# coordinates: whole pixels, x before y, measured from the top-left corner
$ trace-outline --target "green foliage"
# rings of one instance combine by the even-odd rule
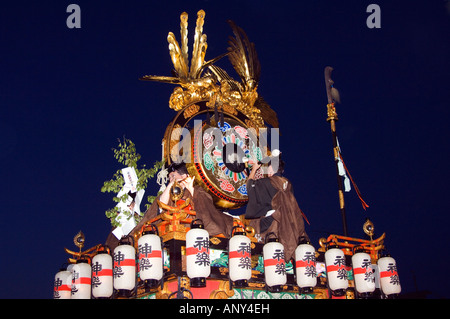
[[[138,178],[137,187],[137,191],[147,188],[148,182],[151,178],[153,178],[164,165],[164,161],[155,162],[153,168],[146,168],[145,164],[139,167],[137,163],[141,159],[141,155],[137,153],[135,145],[131,140],[124,137],[123,141],[119,140],[118,148],[113,148],[114,157],[118,162],[126,167],[133,167],[135,170]],[[105,181],[101,189],[102,193],[110,192],[117,194],[122,188],[124,184],[123,176],[121,171],[122,167],[115,172],[112,179]],[[118,207],[114,207],[105,212],[106,217],[110,219],[113,227],[119,226],[120,224],[116,219],[119,213]],[[117,203],[121,201],[126,202],[129,195],[125,194],[119,198],[115,196],[112,200]],[[156,197],[157,196],[148,196],[147,199],[146,210],[152,204]],[[136,213],[135,216],[131,216],[130,212],[128,217],[135,217],[137,223],[141,220],[143,216],[138,216]]]

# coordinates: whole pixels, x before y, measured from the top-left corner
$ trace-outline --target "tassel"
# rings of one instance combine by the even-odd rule
[[[350,173],[349,172],[346,166],[342,156],[340,152],[339,153],[340,160],[341,160],[346,172],[349,177],[362,204],[363,209],[366,210],[369,206],[362,198],[361,193],[359,190],[359,189],[356,184],[353,180]]]
[[[310,224],[306,216],[302,210],[300,209],[302,215],[305,220],[308,224],[309,226]]]

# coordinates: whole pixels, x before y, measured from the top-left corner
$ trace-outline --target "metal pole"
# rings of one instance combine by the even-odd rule
[[[333,146],[333,153],[335,162],[338,185],[339,204],[342,217],[343,226],[343,230],[344,236],[348,236],[345,210],[345,206],[342,177],[339,174],[338,161],[339,163],[339,152],[337,139],[336,126],[336,122],[338,119],[337,114],[335,108],[335,102],[339,102],[338,91],[332,87],[334,83],[331,77],[332,67],[327,66],[324,71],[325,82],[328,101],[327,108],[327,121],[330,122],[332,136]]]

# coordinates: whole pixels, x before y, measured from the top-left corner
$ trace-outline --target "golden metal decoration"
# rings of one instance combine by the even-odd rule
[[[327,289],[325,289],[318,287],[314,287],[316,288],[313,288],[314,299],[328,299],[328,293]]]
[[[349,290],[346,291],[345,295],[346,299],[355,299],[355,293],[354,291],[349,289]]]
[[[332,120],[336,121],[338,120],[338,116],[335,108],[334,103],[330,103],[332,104],[327,104],[327,121],[331,121]]]
[[[210,293],[209,299],[228,299],[231,297],[233,297],[235,292],[234,291],[231,287],[230,289],[230,283],[227,281],[220,281],[218,289],[215,290]]]
[[[157,202],[158,206],[165,211],[172,213],[181,213],[190,203],[190,198],[188,198],[179,206],[173,207],[166,204],[157,199]],[[171,217],[170,219],[172,219]]]
[[[319,251],[323,251],[322,252],[326,251],[327,241],[327,239],[323,237],[319,239],[319,244],[320,246]]]
[[[228,124],[233,127],[239,126],[243,130],[254,129],[254,135],[259,139],[260,128],[267,128],[267,124],[278,129],[278,121],[277,114],[263,98],[258,95],[257,90],[260,77],[260,66],[254,43],[250,42],[245,32],[231,21],[229,23],[233,33],[228,42],[228,47],[226,52],[210,60],[205,60],[207,46],[207,38],[203,31],[206,16],[204,10],[198,10],[191,56],[188,53],[188,14],[184,11],[180,16],[180,42],[178,42],[173,32],[168,33],[169,54],[174,68],[174,76],[162,76],[148,75],[142,76],[139,80],[162,82],[176,85],[169,99],[169,107],[178,113],[166,129],[163,140],[163,157],[166,163],[178,162],[182,160],[188,163],[187,168],[191,176],[199,177],[196,183],[206,189],[213,198],[216,206],[226,209],[233,209],[243,206],[247,201],[247,196],[243,193],[238,192],[245,178],[241,176],[237,181],[227,175],[225,182],[217,180],[218,170],[209,172],[202,171],[206,160],[209,168],[213,162],[219,161],[215,157],[194,159],[190,158],[194,153],[194,149],[188,149],[182,141],[181,130],[188,128],[191,136],[197,136],[188,124],[206,114],[209,121],[202,121],[217,127],[222,120],[226,119]],[[235,80],[223,69],[215,65],[216,61],[227,56],[232,66],[241,80]],[[234,188],[231,194],[227,192],[231,187],[221,187],[229,181]],[[215,181],[199,179],[203,175],[207,179],[213,175]],[[214,119],[209,120],[209,113],[214,113]],[[192,167],[193,163],[200,163],[200,167]],[[222,118],[219,122],[219,112]],[[204,141],[199,141],[199,146]]]
[[[65,252],[70,255],[72,255],[72,258],[68,258],[68,262],[71,263],[76,263],[77,260],[81,258],[81,256],[87,256],[91,258],[95,255],[97,254],[97,250],[103,245],[99,244],[86,250],[77,252],[64,248]]]
[[[73,241],[75,245],[76,246],[80,249],[80,253],[84,246],[85,240],[85,236],[81,230],[74,236]]]
[[[373,241],[374,229],[374,225],[368,218],[365,223],[363,225],[363,230],[365,234],[366,234],[370,237],[371,241]]]
[[[344,254],[349,256],[353,255],[353,249],[358,246],[362,247],[371,257],[372,261],[376,262],[378,258],[378,251],[384,248],[384,244],[385,232],[380,237],[374,240],[373,239],[369,240],[362,239],[344,236],[333,234],[328,236],[328,238],[323,238],[319,239],[319,244],[321,247],[317,250],[321,252],[326,251],[328,245],[333,244],[337,245],[337,247],[343,250]]]
[[[234,114],[238,111],[242,112],[249,120],[254,128],[265,127],[265,121],[274,127],[278,127],[278,120],[276,114],[265,100],[258,96],[257,89],[260,76],[260,65],[254,43],[250,42],[244,31],[229,20],[234,36],[228,42],[229,46],[224,54],[205,62],[205,56],[207,48],[207,35],[202,33],[205,17],[205,10],[198,11],[190,67],[188,55],[188,14],[184,11],[180,16],[181,48],[173,32],[168,33],[169,52],[174,68],[175,76],[166,76],[144,75],[140,79],[146,81],[155,81],[179,85],[173,91],[169,100],[169,107],[177,112],[192,104],[202,101],[206,101],[211,109],[217,106],[222,107],[227,113]],[[225,56],[227,56],[242,82],[235,81],[225,70],[213,64]],[[190,108],[185,116],[191,115],[192,109]]]
[[[206,62],[204,60],[207,47],[206,36],[203,32],[205,13],[202,9],[197,13],[197,17],[192,55],[191,64],[189,69],[187,38],[188,14],[184,11],[180,17],[181,48],[172,32],[169,32],[167,39],[169,46],[169,51],[176,75],[175,77],[145,75],[140,80],[155,81],[181,85],[181,87],[176,88],[173,93],[169,104],[171,108],[177,111],[181,110],[186,104],[187,100],[193,101],[208,98],[204,93],[208,93],[212,87],[213,79],[207,76],[202,77],[203,70],[208,66],[224,56],[224,54],[210,61]],[[183,88],[187,88],[186,94],[178,94],[183,92]]]
[[[180,182],[176,181],[175,181],[171,188],[170,193],[170,194],[172,201],[176,202],[182,198],[184,194],[184,189],[180,184]],[[186,204],[183,208],[187,206]]]
[[[158,291],[156,293],[156,299],[168,299],[168,298],[171,293],[171,292],[168,287],[168,281],[164,282],[163,289],[158,289]]]
[[[220,239],[216,237],[211,237],[210,240],[211,243],[215,245],[217,245],[221,243],[221,239]]]
[[[77,252],[64,248],[65,252],[73,256],[71,257],[73,258],[68,258],[68,262],[71,263],[76,263],[77,260],[81,258],[81,256],[87,256],[91,258],[96,254],[97,254],[98,249],[103,245],[99,244],[84,251],[81,251],[85,244],[85,237],[84,233],[80,230],[74,237],[73,239],[73,243],[79,248],[79,252]]]
[[[178,291],[178,292],[182,292],[182,294],[185,298],[190,299],[192,298],[192,295],[190,291],[190,280],[187,276],[178,277]],[[175,294],[177,291],[173,292],[168,296],[169,299],[172,295],[173,299],[176,297],[176,294]]]
[[[239,217],[239,221],[242,226],[243,226],[246,233],[247,237],[249,237],[251,241],[253,246],[254,246],[254,243],[258,241],[255,237],[256,231],[254,227],[250,226],[250,220],[245,219],[245,215],[240,215]]]
[[[200,108],[199,105],[195,104],[192,104],[183,111],[183,115],[185,118],[186,119],[191,117],[198,112]]]

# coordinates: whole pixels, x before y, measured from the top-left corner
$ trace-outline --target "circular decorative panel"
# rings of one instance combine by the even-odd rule
[[[189,173],[196,177],[196,181],[211,194],[217,206],[226,209],[232,209],[239,208],[248,202],[246,183],[252,166],[246,165],[247,159],[262,160],[262,153],[255,132],[251,132],[245,122],[245,116],[237,112],[233,114],[226,112],[223,107],[220,111],[220,119],[217,124],[214,118],[214,111],[207,107],[205,103],[197,103],[185,108],[182,113],[191,112],[186,116],[177,116],[169,127],[171,132],[166,132],[166,136],[172,136],[172,140],[168,141],[171,147],[180,141],[181,137],[177,134],[177,130],[184,128],[188,129],[191,137],[191,150],[186,163]],[[169,161],[175,161],[173,151],[165,153],[172,159]],[[182,152],[186,152],[185,146]]]

